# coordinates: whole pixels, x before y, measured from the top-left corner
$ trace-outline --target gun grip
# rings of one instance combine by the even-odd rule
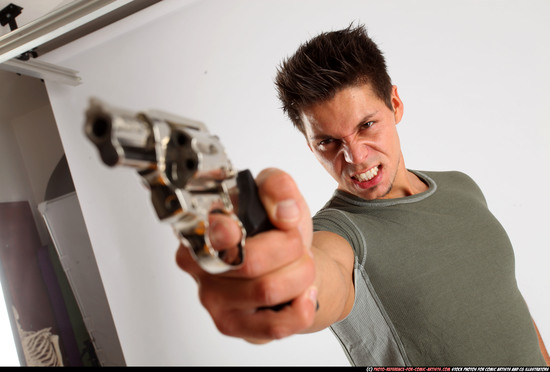
[[[242,170],[237,175],[237,186],[239,190],[239,203],[237,216],[243,225],[249,237],[257,234],[274,228],[270,221],[268,216],[259,198],[257,186],[253,177],[249,170]]]

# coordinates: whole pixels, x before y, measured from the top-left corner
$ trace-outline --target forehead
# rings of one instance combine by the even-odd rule
[[[359,125],[364,123],[364,121],[374,116],[386,107],[384,103],[374,92],[368,83],[363,85],[347,87],[339,91],[330,99],[304,108],[301,114],[307,137],[317,136],[323,134],[334,136],[338,135],[343,136],[349,131]]]

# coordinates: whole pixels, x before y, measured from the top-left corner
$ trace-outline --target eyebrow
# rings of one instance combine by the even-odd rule
[[[379,111],[377,109],[377,111],[370,113],[366,114],[359,122],[360,123],[356,125],[355,129],[357,130],[366,123],[370,121],[377,115]],[[333,136],[326,134],[319,134],[314,136],[310,137],[310,140],[313,141],[324,140],[330,138],[334,138]]]

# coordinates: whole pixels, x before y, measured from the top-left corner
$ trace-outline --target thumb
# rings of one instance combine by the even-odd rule
[[[311,245],[312,231],[312,223],[309,209],[293,178],[287,173],[281,170],[274,168],[268,168],[259,173],[256,180],[258,187],[260,198],[273,225],[279,229],[286,230],[298,228],[304,236],[304,242],[309,246]]]

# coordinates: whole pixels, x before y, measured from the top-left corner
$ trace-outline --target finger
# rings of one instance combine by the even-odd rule
[[[278,270],[255,279],[230,278],[219,276],[201,277],[201,287],[199,293],[200,300],[206,309],[230,309],[249,310],[264,307],[268,308],[288,302],[301,294],[308,287],[313,284],[315,276],[315,266],[311,256],[304,254],[301,259]]]
[[[254,278],[260,276],[277,269],[298,259],[304,254],[304,248],[302,242],[302,237],[298,229],[294,229],[289,231],[273,230],[248,238],[245,245],[244,260],[243,264],[237,269],[228,271],[219,275],[233,277]],[[237,245],[240,241],[241,237],[241,231],[235,220],[230,217],[223,215],[212,217],[209,229],[209,238],[213,248],[219,251],[223,251],[224,257],[230,254],[232,250],[237,250]]]
[[[189,273],[197,282],[199,279],[199,275],[203,273],[203,270],[201,269],[192,255],[189,248],[181,243],[180,244],[176,252],[176,262],[179,267],[184,271]]]
[[[304,249],[302,242],[302,236],[298,229],[287,231],[274,230],[249,238],[246,243],[244,264],[238,269],[232,272],[227,273],[228,276],[248,278],[256,278],[274,271],[299,259],[308,251]]]
[[[237,246],[240,242],[242,238],[242,231],[235,219],[225,214],[209,214],[209,221],[208,234],[211,245],[216,250],[222,250],[231,248]]]
[[[264,343],[270,340],[280,339],[304,331],[312,325],[315,317],[317,305],[316,297],[317,295],[317,289],[313,286],[307,288],[304,292],[293,300],[290,304],[279,311],[265,310],[256,311],[251,313],[243,311],[231,311],[218,318],[215,323],[220,332],[226,335],[230,336],[243,338],[254,343]]]

